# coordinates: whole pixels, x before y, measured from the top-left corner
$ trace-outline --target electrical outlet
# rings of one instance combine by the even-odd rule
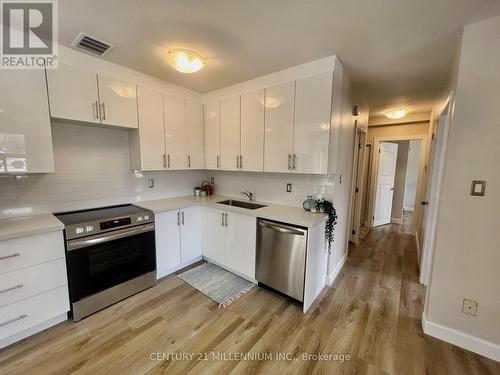
[[[477,309],[478,303],[475,301],[467,299],[464,299],[463,302],[462,311],[463,313],[468,315],[475,316],[477,315]]]
[[[286,192],[291,193],[292,191],[292,185],[291,183],[287,183],[286,186]]]
[[[211,184],[214,184],[215,182],[214,177],[211,177],[210,182],[211,180]]]
[[[148,179],[148,188],[154,188],[155,184],[154,179]]]

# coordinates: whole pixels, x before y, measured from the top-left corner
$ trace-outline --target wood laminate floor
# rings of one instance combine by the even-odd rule
[[[0,374],[227,374],[283,374],[287,373],[308,374],[500,374],[500,364],[423,334],[420,319],[423,307],[424,289],[418,282],[415,243],[413,237],[405,232],[405,226],[388,225],[373,230],[360,245],[351,247],[348,260],[334,286],[327,291],[319,304],[306,315],[284,298],[257,287],[227,308],[219,310],[218,305],[174,276],[164,279],[155,287],[121,302],[78,323],[66,322],[0,351]],[[350,354],[351,361],[318,360],[237,360],[236,354],[249,353],[292,353],[297,357],[301,353]],[[167,358],[168,353],[185,354],[185,358]],[[211,353],[207,356],[188,358],[191,353]],[[212,360],[213,356],[219,356],[219,360]]]

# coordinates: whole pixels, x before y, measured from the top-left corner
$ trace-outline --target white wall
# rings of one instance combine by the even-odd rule
[[[436,242],[431,278],[428,288],[424,318],[427,332],[500,361],[500,295],[498,289],[500,282],[500,253],[497,235],[500,213],[500,174],[498,170],[500,133],[498,107],[500,100],[500,49],[495,47],[500,45],[500,16],[479,23],[467,26],[464,31],[455,94],[455,104],[450,126],[439,211]],[[470,196],[471,182],[474,178],[487,180],[486,197]],[[463,298],[478,301],[478,315],[474,317],[461,313]]]
[[[52,212],[81,209],[173,196],[192,194],[194,186],[198,186],[206,175],[205,171],[167,171],[135,173],[129,169],[128,131],[95,127],[94,126],[53,123],[52,128],[56,174],[32,174],[26,177],[0,177],[0,216],[11,215],[23,215],[40,212]],[[155,188],[149,189],[146,182],[150,177],[155,179]]]
[[[417,190],[418,178],[420,162],[420,157],[422,140],[411,140],[409,146],[405,180],[404,191],[403,207],[405,210],[409,210],[413,211],[415,208],[415,202]]]

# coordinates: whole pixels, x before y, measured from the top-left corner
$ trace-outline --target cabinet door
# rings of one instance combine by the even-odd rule
[[[140,145],[138,152],[139,153],[141,170],[161,170],[165,169],[164,159],[165,149],[165,136],[163,112],[163,93],[142,87],[138,87],[138,104],[139,128],[138,133]]]
[[[168,273],[181,264],[181,253],[180,230],[180,214],[179,210],[173,210],[175,211],[162,212],[155,215],[156,256],[157,266],[157,277],[160,278],[167,275]]]
[[[207,207],[202,207],[202,221],[203,235],[202,239],[203,247],[203,255],[210,259],[215,261],[223,265],[226,263],[225,242],[224,211]]]
[[[54,165],[52,138],[44,71],[39,70],[0,70],[0,173],[54,173]]]
[[[328,158],[330,126],[332,95],[333,72],[328,72],[301,79],[296,81],[295,108],[294,135],[294,146],[295,166],[294,171],[299,173],[318,174],[326,174],[328,169]]]
[[[188,168],[193,169],[204,169],[204,138],[203,115],[203,104],[187,100],[185,103],[186,107],[186,128],[187,146]]]
[[[101,123],[107,125],[128,128],[138,128],[137,103],[136,86],[133,84],[102,75],[98,75],[100,113]]]
[[[241,146],[240,169],[246,171],[262,172],[264,167],[264,89],[241,95]]]
[[[50,104],[50,111],[51,117],[65,119],[94,123],[100,123],[98,104],[98,97],[97,76],[95,72],[88,71],[78,68],[63,64],[59,64],[58,69],[53,69],[47,70],[47,81]]]
[[[295,82],[289,82],[265,89],[265,142],[264,165],[264,171],[269,172],[291,172],[291,156],[293,152],[293,131],[294,109],[294,100]]]
[[[185,264],[201,256],[202,254],[202,221],[201,206],[196,206],[181,210],[181,263]]]
[[[205,105],[204,110],[204,128],[205,150],[205,169],[220,169],[220,102],[213,102]]]
[[[165,94],[164,96],[165,136],[166,142],[167,168],[173,170],[187,169],[186,142],[186,125],[185,116],[184,99]]]
[[[221,165],[221,169],[226,170],[239,170],[240,140],[240,96],[234,97],[222,100],[220,104],[220,121],[221,155],[220,159]]]
[[[255,267],[256,245],[256,218],[251,216],[244,215],[228,212],[227,215],[226,240],[226,265],[230,268],[252,279],[255,279]]]

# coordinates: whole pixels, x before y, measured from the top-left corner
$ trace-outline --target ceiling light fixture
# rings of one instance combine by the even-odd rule
[[[400,119],[407,115],[409,111],[406,109],[402,108],[398,108],[396,109],[392,109],[385,112],[384,111],[384,115],[388,118],[393,119]]]
[[[169,64],[175,69],[180,72],[185,73],[193,73],[198,71],[203,68],[204,64],[205,64],[204,60],[200,55],[193,51],[184,49],[171,49],[168,51],[169,57]]]

